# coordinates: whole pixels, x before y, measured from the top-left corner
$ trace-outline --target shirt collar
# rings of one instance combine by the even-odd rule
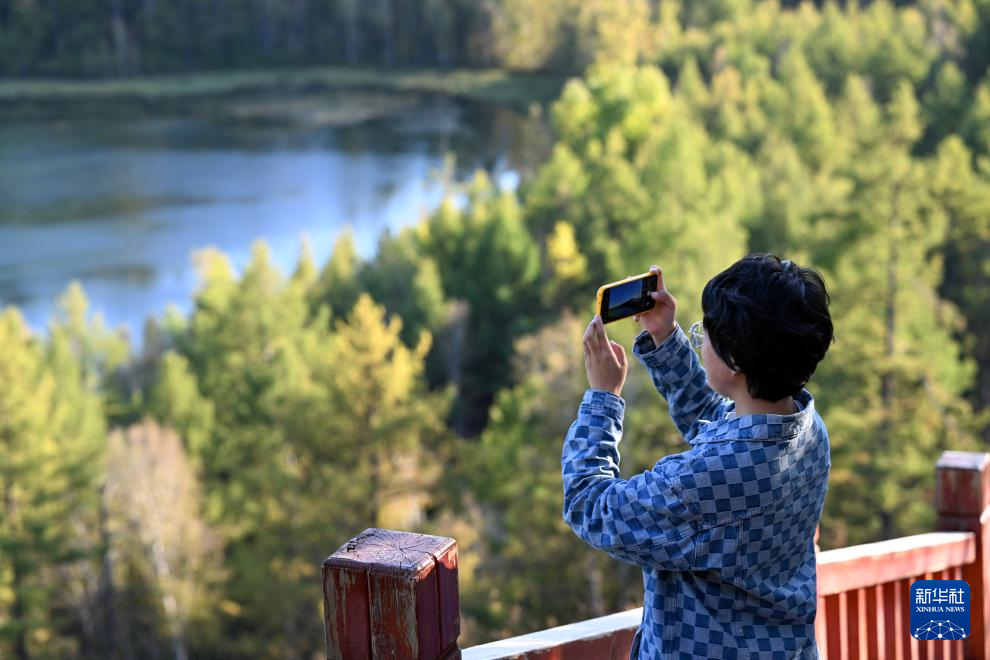
[[[801,410],[790,415],[767,414],[755,414],[738,417],[734,415],[713,421],[699,419],[700,429],[689,442],[693,445],[734,440],[775,441],[797,436],[812,425],[815,414],[814,398],[806,388],[802,389],[793,399],[801,406]],[[733,412],[736,404],[732,403],[731,407]]]

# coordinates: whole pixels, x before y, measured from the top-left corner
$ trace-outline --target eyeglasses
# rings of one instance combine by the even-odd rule
[[[697,321],[690,326],[688,333],[691,345],[695,349],[700,349],[704,343],[703,322],[701,321]]]

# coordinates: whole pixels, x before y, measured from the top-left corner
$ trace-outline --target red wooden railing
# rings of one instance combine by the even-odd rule
[[[818,611],[815,634],[824,658],[840,660],[887,658],[893,660],[947,658],[990,660],[990,453],[946,451],[936,465],[936,532],[826,551],[818,553]],[[458,648],[459,622],[456,543],[450,538],[371,528],[339,548],[323,564],[323,590],[328,659],[498,660],[503,658],[625,660],[643,612],[641,608],[464,649]],[[955,641],[920,641],[909,635],[909,587],[916,579],[963,579],[970,587],[970,633],[966,639]]]

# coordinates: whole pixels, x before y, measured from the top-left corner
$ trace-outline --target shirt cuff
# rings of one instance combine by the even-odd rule
[[[625,403],[624,399],[611,392],[594,388],[588,388],[584,394],[579,409],[579,413],[583,413],[595,415],[607,415],[619,421],[623,418]]]
[[[668,364],[671,358],[686,346],[690,349],[690,342],[680,325],[676,321],[674,331],[657,347],[652,337],[648,331],[644,330],[635,338],[632,349],[633,355],[647,367],[653,369],[662,368]]]

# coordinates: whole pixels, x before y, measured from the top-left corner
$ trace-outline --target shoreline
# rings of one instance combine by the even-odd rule
[[[23,79],[0,78],[0,118],[50,118],[84,116],[93,112],[117,115],[151,115],[258,94],[281,92],[296,94],[349,91],[369,91],[416,94],[437,94],[465,100],[505,104],[524,112],[534,111],[533,106],[545,106],[558,97],[566,77],[511,73],[500,70],[383,69],[350,67],[233,70],[106,79],[27,78]]]

